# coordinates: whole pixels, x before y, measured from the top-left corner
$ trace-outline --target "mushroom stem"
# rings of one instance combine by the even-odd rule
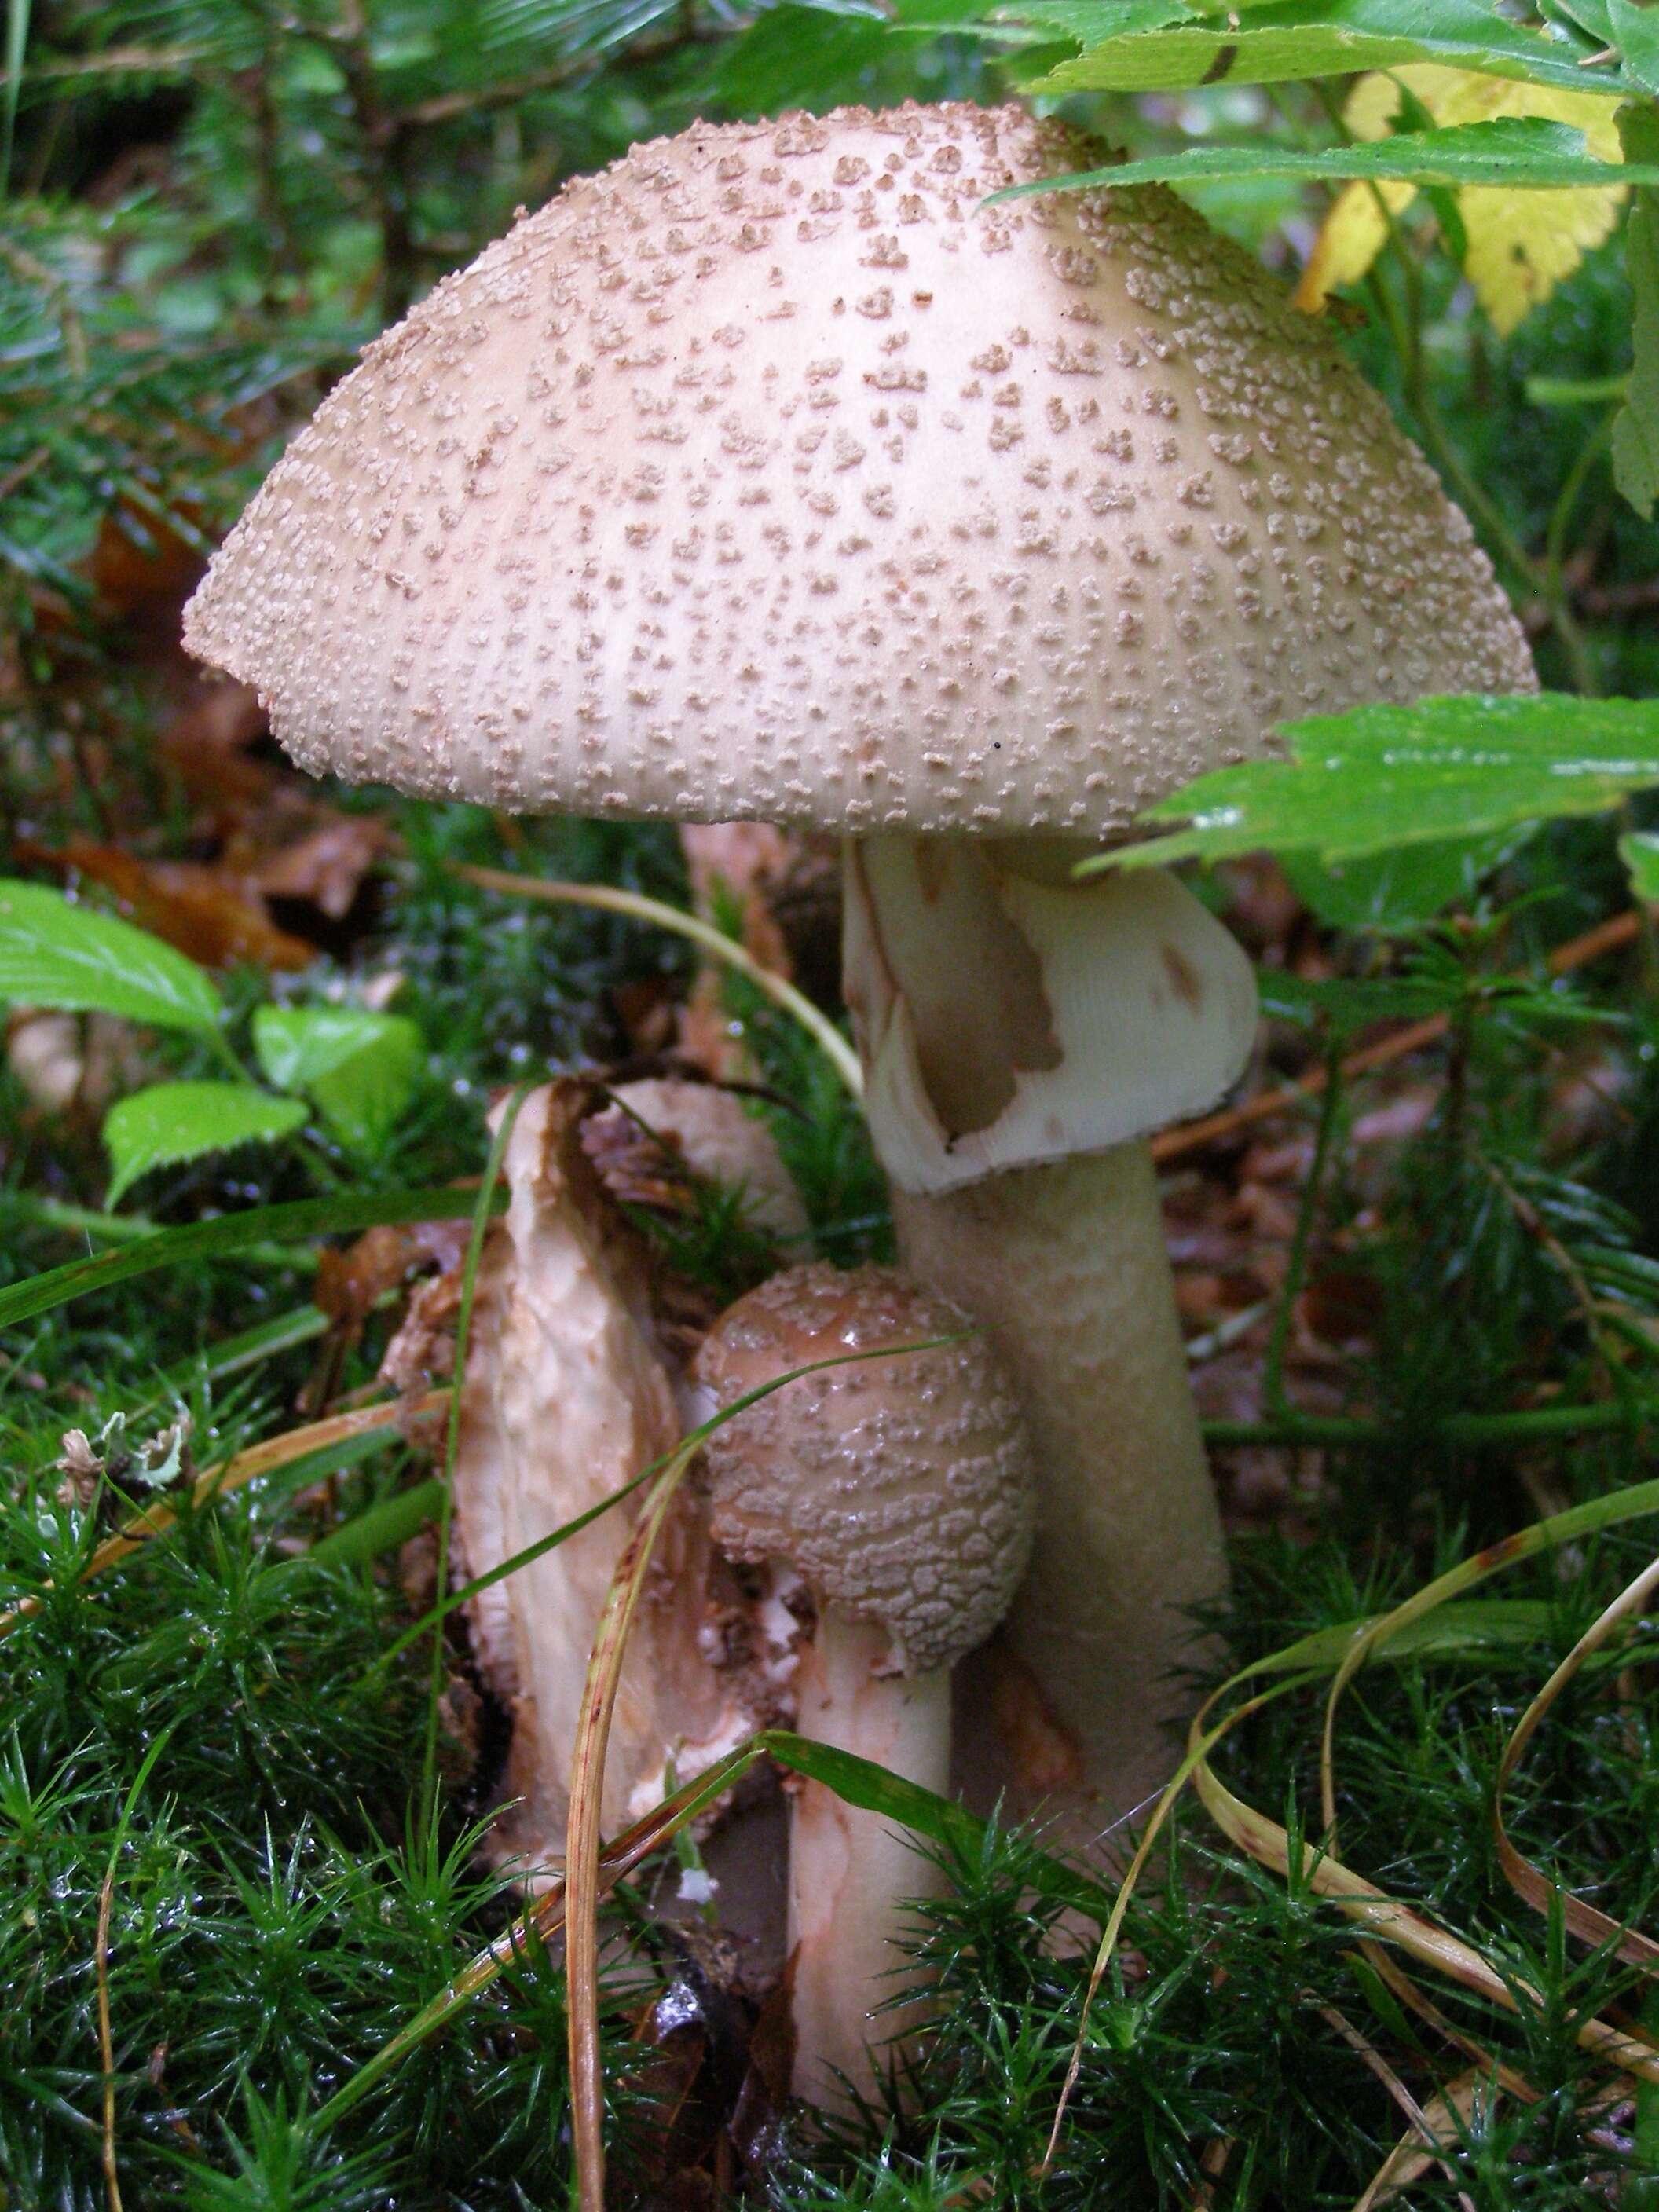
[[[1255,978],[1239,947],[1193,896],[1162,871],[1074,879],[1081,847],[1056,840],[971,841],[884,834],[848,845],[844,981],[865,1066],[871,1134],[892,1182],[901,1254],[915,1278],[980,1320],[1020,1397],[1036,1452],[1037,1529],[1033,1564],[1008,1617],[1004,1646],[1019,1663],[994,1696],[1003,1745],[988,1760],[1017,1810],[1043,1802],[1080,1846],[1158,1785],[1173,1762],[1162,1729],[1182,1706],[1170,1674],[1194,1648],[1182,1610],[1225,1586],[1220,1532],[1193,1407],[1146,1133],[1214,1102],[1244,1064],[1255,1030]],[[1053,1778],[1063,1768],[1080,1777],[1080,1793]]]
[[[1183,1608],[1220,1595],[1227,1582],[1219,1520],[1190,1393],[1151,1158],[1144,1139],[1095,1154],[1004,1172],[945,1194],[893,1194],[899,1248],[908,1271],[977,1317],[1022,1396],[1038,1471],[1034,1553],[1002,1632],[1080,1753],[1085,1793],[1065,1822],[1068,1841],[1081,1844],[1162,1784],[1173,1761],[1168,1727],[1186,1705],[1172,1671],[1193,1662],[1198,1646]],[[1016,1755],[1001,1780],[1030,1808]]]
[[[872,2057],[915,2033],[924,2015],[920,2001],[874,2012],[903,1984],[902,1956],[895,1947],[911,1923],[901,1901],[933,1893],[938,1871],[891,1817],[849,1806],[822,1783],[805,1781],[793,1801],[791,1821],[788,1940],[795,2037],[793,2093],[823,2108],[845,2100],[840,2078],[867,2089]],[[885,1631],[828,1606],[820,1612],[815,1639],[802,1657],[799,1683],[798,1730],[812,1741],[852,1753],[942,1796],[949,1790],[951,1755],[950,1668],[908,1676],[891,1672],[891,1640]]]

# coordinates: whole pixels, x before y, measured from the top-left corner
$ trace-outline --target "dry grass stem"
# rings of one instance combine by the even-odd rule
[[[860,1099],[863,1092],[862,1072],[857,1054],[829,1018],[796,987],[761,963],[746,948],[698,917],[644,895],[609,886],[536,878],[469,864],[453,863],[452,872],[482,889],[548,903],[575,904],[620,914],[683,936],[742,975],[805,1027],[823,1049],[852,1097]]]
[[[123,2200],[119,2184],[115,2138],[115,2071],[110,2009],[108,1970],[110,1933],[116,1862],[112,1855],[100,1887],[95,1948],[96,2005],[102,2081],[100,2155],[109,2212],[123,2212]]]
[[[1509,1837],[1503,1813],[1504,1793],[1527,1746],[1562,1690],[1579,1671],[1586,1659],[1603,1645],[1624,1621],[1641,1612],[1659,1585],[1659,1559],[1656,1559],[1627,1585],[1582,1636],[1536,1693],[1512,1731],[1500,1759],[1494,1784],[1492,1825],[1500,1863],[1513,1888],[1534,1910],[1547,1914],[1553,1900],[1559,1900],[1565,1925],[1577,1939],[1594,1946],[1611,1944],[1620,1959],[1650,1973],[1659,1966],[1659,1942],[1568,1893],[1518,1851]]]
[[[1334,2006],[1318,2005],[1316,2009],[1345,2041],[1403,2112],[1415,2134],[1430,2149],[1430,2162],[1443,2163],[1449,2178],[1455,2181],[1455,2172],[1449,2161],[1436,2159],[1443,2138],[1431,2118],[1371,2042]],[[1477,2212],[1472,2199],[1460,2189],[1456,2197],[1464,2212]]]
[[[414,1401],[387,1401],[325,1418],[253,1446],[202,1474],[192,1486],[189,1510],[194,1511],[270,1472],[331,1447],[380,1430],[399,1428],[443,1408],[449,1394],[433,1391]],[[78,1577],[87,1581],[129,1557],[178,1524],[182,1510],[160,1502],[130,1518],[94,1549]],[[41,1612],[44,1595],[56,1586],[50,1580],[0,1614],[0,1638]]]

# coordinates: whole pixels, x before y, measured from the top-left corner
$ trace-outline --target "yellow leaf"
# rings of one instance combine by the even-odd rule
[[[1494,326],[1505,336],[1611,233],[1626,187],[1588,187],[1543,191],[1482,186],[1460,189],[1456,198],[1468,242],[1464,268]],[[1423,64],[1364,75],[1354,84],[1344,116],[1356,138],[1374,142],[1389,135],[1406,88],[1443,128],[1510,117],[1530,117],[1565,124],[1584,131],[1589,153],[1607,162],[1622,159],[1612,99],[1577,93]],[[1295,296],[1295,305],[1316,313],[1334,289],[1363,277],[1387,239],[1387,224],[1378,197],[1397,215],[1416,197],[1413,185],[1354,183],[1344,187],[1328,214]]]
[[[1414,198],[1416,187],[1403,182],[1375,184],[1358,181],[1346,184],[1329,209],[1293,297],[1293,305],[1306,313],[1320,313],[1332,291],[1362,279],[1388,240],[1388,224],[1383,207],[1396,215]]]
[[[1468,242],[1463,266],[1498,332],[1507,337],[1533,306],[1547,300],[1556,285],[1577,268],[1585,252],[1602,243],[1611,232],[1627,188],[1589,188],[1540,192],[1519,192],[1473,186],[1459,193],[1459,204]]]

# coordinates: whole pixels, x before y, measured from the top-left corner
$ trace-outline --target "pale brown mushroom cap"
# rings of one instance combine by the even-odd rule
[[[1015,1398],[994,1355],[960,1310],[890,1269],[866,1267],[848,1273],[818,1263],[775,1275],[726,1310],[699,1352],[695,1372],[722,1407],[763,1382],[813,1361],[950,1335],[957,1340],[918,1353],[845,1364],[799,1378],[716,1429],[705,1449],[715,1540],[729,1557],[750,1563],[781,1562],[794,1567],[820,1601],[879,1626],[893,1639],[895,1664],[917,1674],[951,1665],[988,1637],[1005,1613],[1030,1554],[1033,1480],[1030,1443]]]
[[[1534,685],[1524,641],[1463,518],[1318,321],[1293,311],[1270,276],[1162,191],[1091,191],[982,206],[1003,185],[1103,161],[1099,145],[1018,109],[953,105],[692,129],[570,184],[379,340],[289,451],[226,544],[187,613],[190,649],[259,688],[277,734],[305,767],[526,811],[789,821],[845,830],[1104,833],[1204,769],[1263,752],[1282,719],[1369,701]]]

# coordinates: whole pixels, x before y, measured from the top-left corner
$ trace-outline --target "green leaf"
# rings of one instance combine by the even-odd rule
[[[161,1084],[142,1090],[113,1107],[106,1117],[102,1131],[114,1170],[106,1202],[112,1206],[137,1179],[157,1166],[175,1164],[251,1142],[272,1142],[295,1131],[307,1119],[307,1109],[301,1100],[274,1097],[252,1086],[226,1082],[201,1081]]]
[[[260,1066],[270,1081],[281,1090],[302,1091],[313,1100],[331,1133],[355,1149],[374,1151],[383,1140],[409,1104],[423,1058],[424,1042],[417,1025],[405,1018],[356,1007],[325,1006],[285,1008],[265,1006],[255,1012],[252,1036]]]
[[[885,21],[782,1],[765,9],[739,37],[722,45],[710,84],[714,98],[733,115],[759,117],[823,97],[850,96],[860,74],[878,58],[886,34]]]
[[[1489,836],[1401,847],[1331,865],[1309,851],[1287,854],[1281,864],[1296,894],[1322,921],[1344,929],[1398,932],[1420,927],[1452,903],[1468,899],[1482,880],[1513,854],[1526,834],[1506,831]]]
[[[1594,52],[1614,44],[1608,0],[1545,0],[1546,11],[1555,22],[1570,24],[1583,33]]]
[[[1629,872],[1635,896],[1647,903],[1659,902],[1659,832],[1632,833],[1621,839],[1619,852]]]
[[[779,1765],[823,1784],[848,1804],[880,1814],[938,1844],[956,1849],[972,1860],[981,1850],[988,1824],[960,1805],[856,1754],[781,1729],[769,1729],[758,1739]],[[1033,1852],[1027,1873],[1034,1888],[1103,1922],[1110,1913],[1113,1894],[1046,1853]]]
[[[1571,44],[1539,36],[1476,0],[1269,0],[1269,4],[1223,8],[1171,7],[1160,27],[1141,27],[1115,0],[1024,0],[1007,13],[1017,20],[1076,40],[1084,51],[1037,80],[1042,92],[1176,89],[1205,82],[1247,83],[1308,78],[1431,61],[1462,69],[1583,91],[1613,88],[1613,80],[1586,72]]]
[[[1620,492],[1644,519],[1650,517],[1659,492],[1659,195],[1646,190],[1638,194],[1626,226],[1626,264],[1634,300],[1632,368],[1626,401],[1614,422],[1613,439],[1613,479]],[[1659,155],[1659,117],[1650,106],[1629,110],[1620,117],[1620,133],[1627,155],[1647,160]]]
[[[1291,757],[1214,770],[1159,804],[1143,819],[1190,824],[1171,836],[1131,846],[1089,866],[1147,866],[1188,859],[1212,860],[1260,850],[1317,853],[1328,863],[1395,848],[1496,835],[1543,820],[1605,812],[1630,792],[1659,782],[1659,701],[1594,700],[1542,693],[1529,696],[1463,696],[1428,700],[1412,706],[1377,705],[1292,723],[1282,731]]]
[[[1633,166],[1602,161],[1586,153],[1585,133],[1572,125],[1532,118],[1510,117],[1308,151],[1286,148],[1262,139],[1252,144],[1205,146],[1009,188],[992,198],[1006,200],[1044,192],[1160,182],[1177,184],[1244,178],[1292,179],[1364,179],[1462,188],[1472,185],[1528,190],[1659,182],[1659,161]]]
[[[159,939],[118,918],[89,910],[46,886],[0,878],[0,1000],[56,1009],[100,1011],[160,1027],[207,1032],[217,1028],[222,1004],[210,979],[197,964]]]
[[[1609,38],[1620,50],[1626,74],[1635,84],[1651,95],[1659,95],[1659,12],[1634,4],[1632,0],[1605,0]]]

